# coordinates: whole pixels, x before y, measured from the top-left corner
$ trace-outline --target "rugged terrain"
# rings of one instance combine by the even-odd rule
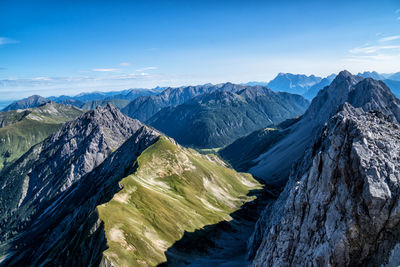
[[[341,107],[346,101],[355,107],[363,108],[365,111],[374,110],[380,110],[388,116],[392,117],[396,121],[400,121],[400,102],[382,81],[376,81],[370,78],[364,79],[360,77],[351,75],[348,71],[342,71],[330,85],[319,92],[317,96],[313,100],[310,106],[300,120],[288,128],[288,134],[278,142],[257,157],[254,161],[254,166],[250,168],[249,172],[258,177],[265,180],[269,185],[281,186],[285,185],[291,166],[303,156],[304,152],[318,136],[324,124],[339,111]]]
[[[124,188],[114,196],[112,200],[98,207],[100,219],[104,222],[108,248],[103,254],[106,261],[110,261],[116,266],[140,266],[145,265],[154,266],[166,260],[164,252],[185,234],[201,228],[206,225],[215,224],[221,221],[228,221],[232,220],[229,214],[235,211],[242,205],[252,199],[246,196],[251,189],[260,188],[258,183],[249,174],[240,174],[226,167],[223,162],[213,155],[202,155],[192,150],[181,147],[171,140],[165,137],[161,137],[157,142],[145,150],[137,159],[137,170],[123,179],[120,183]]]
[[[145,263],[153,266],[165,260],[164,252],[187,231],[192,231],[209,224],[232,219],[228,215],[253,198],[246,196],[249,191],[261,187],[249,174],[240,174],[229,168],[215,155],[202,155],[179,146],[171,139],[162,136],[155,130],[123,115],[115,108],[109,105],[88,112],[68,123],[55,133],[31,149],[18,160],[0,173],[0,185],[2,189],[0,199],[1,217],[0,264],[5,266],[38,265],[54,264],[59,265],[123,265],[127,262],[139,266]]]
[[[208,84],[196,86],[192,86],[172,88],[167,88],[158,95],[154,96],[145,96],[137,98],[124,108],[121,111],[125,114],[131,117],[145,122],[149,119],[155,114],[163,108],[171,106],[176,106],[182,104],[196,96],[211,92],[218,90],[223,91],[231,91],[231,92],[246,88],[246,86],[242,85],[238,85],[230,83],[225,83],[216,85]]]
[[[304,174],[301,167],[293,172],[283,194],[277,202],[268,212],[269,218],[263,231],[263,239],[253,262],[254,266],[282,266],[303,265],[309,263],[321,266],[358,266],[362,265],[377,266],[385,262],[391,266],[400,264],[399,253],[400,232],[398,228],[400,221],[400,214],[398,197],[400,184],[399,179],[400,126],[388,117],[378,111],[365,112],[346,103],[342,112],[335,116],[323,132],[324,136],[314,146],[317,150],[312,160],[311,166]],[[300,162],[297,166],[306,166],[309,162]],[[307,156],[302,160],[309,161]]]
[[[257,86],[242,89],[234,92],[222,90],[218,90],[198,96],[188,101],[181,105],[174,107],[164,108],[147,121],[149,124],[177,140],[181,144],[195,147],[206,148],[212,148],[224,146],[232,142],[236,139],[253,131],[269,125],[279,123],[290,118],[302,115],[308,106],[308,102],[302,96],[279,92],[274,92],[265,87]]]
[[[258,266],[281,266],[302,265],[310,263],[317,265],[345,266],[366,265],[376,266],[383,263],[399,264],[396,251],[399,238],[397,230],[398,220],[397,207],[398,181],[397,158],[399,139],[399,101],[383,82],[370,79],[362,79],[347,72],[341,72],[331,85],[319,93],[302,119],[291,127],[298,124],[311,114],[320,121],[320,127],[314,126],[314,131],[318,129],[308,145],[303,143],[303,151],[297,160],[294,156],[288,165],[291,171],[285,173],[288,181],[278,200],[274,203],[267,206],[259,220],[255,231],[249,242],[249,256],[254,258],[253,265]],[[298,131],[295,127],[287,137]],[[337,107],[328,112],[327,107]],[[270,151],[270,157],[276,152]]]
[[[63,123],[74,119],[82,113],[82,111],[74,107],[57,104],[53,102],[49,102],[38,107],[24,110],[13,110],[5,112],[0,112],[0,170],[5,166],[13,162],[25,153],[34,145],[40,142],[60,128]]]

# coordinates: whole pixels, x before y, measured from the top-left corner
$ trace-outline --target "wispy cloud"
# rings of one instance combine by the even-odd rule
[[[132,64],[128,62],[122,62],[118,65],[123,66],[129,66]]]
[[[19,41],[9,38],[5,37],[0,37],[0,45],[10,44],[19,43]]]
[[[140,72],[141,72],[149,70],[155,70],[159,68],[155,67],[146,67],[144,68],[138,69],[135,71]]]
[[[38,81],[50,81],[53,79],[49,77],[36,77],[31,80]]]
[[[390,36],[379,39],[379,42],[387,42],[396,40],[400,39],[400,35],[393,35],[395,36]]]
[[[389,55],[381,54],[377,54],[375,55],[356,55],[350,56],[345,59],[345,61],[356,62],[377,61],[382,61],[389,60],[393,59],[393,56]]]
[[[386,50],[396,50],[400,49],[400,45],[392,45],[388,46],[380,45],[381,46],[377,45],[375,46],[357,47],[358,48],[351,49],[349,52],[353,54],[370,54],[375,53],[379,51]]]
[[[114,72],[119,70],[115,68],[94,68],[96,69],[92,69],[92,71],[99,72]]]

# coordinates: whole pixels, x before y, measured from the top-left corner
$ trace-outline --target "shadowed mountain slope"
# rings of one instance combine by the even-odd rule
[[[164,108],[147,121],[148,123],[157,129],[176,139],[181,144],[197,147],[206,148],[220,147],[228,144],[238,138],[264,126],[281,122],[286,119],[298,116],[302,114],[308,106],[308,102],[300,96],[281,92],[273,92],[265,87],[255,86],[233,92],[220,90],[198,96],[188,101],[181,105],[174,107]]]

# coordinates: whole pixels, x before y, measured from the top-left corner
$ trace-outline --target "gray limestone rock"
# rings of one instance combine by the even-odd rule
[[[360,108],[355,108],[346,103],[342,111],[335,116],[322,132],[321,139],[316,143],[317,151],[308,151],[303,158],[293,169],[288,182],[278,201],[266,209],[263,219],[259,221],[257,230],[250,241],[254,246],[250,253],[257,251],[253,262],[253,266],[378,266],[382,264],[396,265],[400,264],[398,256],[400,239],[400,168],[400,127],[393,119],[378,111],[365,112]],[[304,169],[310,162],[312,167]],[[257,242],[261,245],[256,249]]]

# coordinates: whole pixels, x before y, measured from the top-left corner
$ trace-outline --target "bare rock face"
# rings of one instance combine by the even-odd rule
[[[107,248],[104,224],[99,217],[96,207],[111,200],[115,193],[122,189],[118,182],[129,173],[135,170],[135,162],[140,153],[154,143],[161,134],[147,126],[143,125],[119,148],[106,158],[104,162],[90,172],[84,175],[67,189],[58,195],[36,219],[29,222],[29,227],[7,242],[0,243],[0,255],[2,259],[0,266],[99,266],[102,260],[102,252]],[[102,265],[109,266],[106,261]]]
[[[121,189],[118,183],[128,172],[133,170],[135,161],[142,151],[155,142],[160,134],[156,131],[138,121],[125,116],[112,106],[108,105],[86,113],[66,124],[57,132],[30,150],[16,162],[0,173],[0,207],[1,211],[0,226],[0,266],[43,266],[49,264],[56,266],[95,266],[100,264],[102,252],[106,249],[106,244],[103,224],[96,211],[96,206],[110,200],[114,194]]]
[[[310,106],[300,120],[289,128],[290,133],[254,160],[254,166],[248,171],[255,176],[265,180],[268,184],[276,186],[284,186],[287,181],[291,169],[294,163],[301,159],[305,150],[309,147],[320,132],[324,124],[341,109],[342,105],[346,102],[357,108],[361,108],[365,111],[378,110],[391,118],[395,121],[400,122],[400,100],[396,98],[387,86],[381,81],[376,81],[370,78],[364,79],[360,77],[352,75],[347,71],[342,71],[336,77],[330,85],[321,90],[313,100]]]
[[[104,161],[104,159],[121,145],[144,124],[122,114],[114,107],[109,105],[105,107],[99,107],[95,110],[83,114],[75,120],[67,123],[58,131],[31,149],[18,160],[0,173],[0,207],[2,211],[0,217],[0,241],[9,239],[14,233],[18,233],[29,225],[29,221],[33,220],[43,212],[50,203],[63,192]]]
[[[266,209],[263,219],[259,221],[257,229],[250,242],[253,246],[251,253],[256,253],[253,263],[254,266],[355,266],[363,265],[370,266],[388,265],[397,267],[400,263],[399,255],[400,251],[400,156],[400,127],[396,122],[394,117],[390,117],[379,111],[365,111],[345,103],[342,111],[332,118],[329,123],[322,131],[321,137],[315,142],[313,148],[307,151],[302,159],[292,170],[289,181],[277,202]],[[307,167],[311,162],[311,168]]]

